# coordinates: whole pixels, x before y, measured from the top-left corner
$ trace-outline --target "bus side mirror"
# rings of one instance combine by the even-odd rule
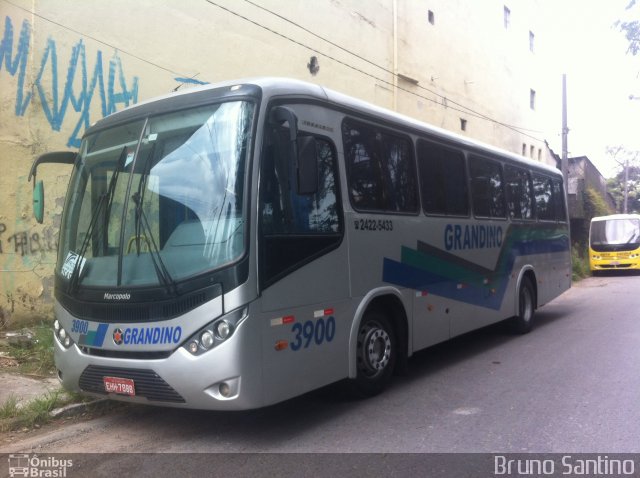
[[[44,216],[44,185],[42,180],[38,180],[38,181],[34,183],[33,192],[33,213],[35,218],[38,223],[42,224]]]
[[[33,180],[33,213],[35,218],[38,223],[42,224],[44,216],[44,185],[42,180],[36,180],[37,169],[39,165],[43,163],[74,164],[78,153],[67,151],[62,152],[57,152],[47,153],[40,156],[33,163],[28,177],[28,181]]]
[[[303,136],[298,138],[297,143],[297,149],[298,153],[297,162],[297,194],[302,195],[311,195],[316,193],[318,189],[318,168],[316,148],[316,141],[314,137],[310,136]]]

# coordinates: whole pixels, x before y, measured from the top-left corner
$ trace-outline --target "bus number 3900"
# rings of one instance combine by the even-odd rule
[[[314,321],[310,320],[303,323],[295,323],[292,327],[291,331],[295,334],[294,340],[289,344],[292,351],[297,351],[303,348],[308,348],[313,343],[320,345],[324,342],[331,342],[335,335],[336,324],[334,316],[329,316],[325,321],[324,317]]]

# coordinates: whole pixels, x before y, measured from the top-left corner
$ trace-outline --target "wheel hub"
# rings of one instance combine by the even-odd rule
[[[391,358],[391,339],[389,335],[384,329],[377,325],[372,325],[368,328],[364,329],[361,334],[361,364],[364,372],[368,375],[376,375],[382,372],[389,363]]]

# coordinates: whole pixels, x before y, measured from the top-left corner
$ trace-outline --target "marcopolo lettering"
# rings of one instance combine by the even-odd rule
[[[130,293],[113,293],[105,292],[104,295],[103,299],[106,300],[130,300],[131,296]]]
[[[126,328],[122,333],[122,343],[126,345],[145,345],[168,344],[175,344],[179,343],[182,335],[182,329],[179,325],[175,327],[138,327]]]
[[[446,224],[444,231],[444,246],[447,251],[454,250],[474,249],[495,248],[501,248],[503,239],[503,231],[502,226],[482,225],[468,225]]]

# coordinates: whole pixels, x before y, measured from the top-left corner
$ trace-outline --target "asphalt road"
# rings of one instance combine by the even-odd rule
[[[146,452],[314,452],[331,453],[360,452],[389,453],[403,452],[572,453],[601,453],[640,452],[640,405],[640,275],[588,278],[557,299],[538,310],[535,330],[524,336],[511,336],[499,327],[490,327],[421,352],[412,357],[408,375],[396,378],[391,388],[380,396],[362,401],[345,399],[333,386],[262,410],[228,413],[181,410],[134,406],[100,418],[55,429],[48,428],[2,448],[0,453],[31,452],[45,453]]]

